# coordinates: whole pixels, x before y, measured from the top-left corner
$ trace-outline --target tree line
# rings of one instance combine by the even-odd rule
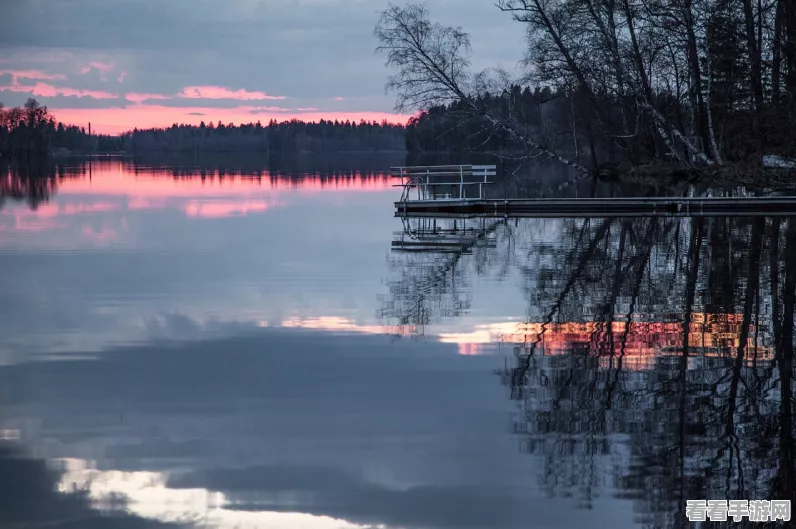
[[[224,125],[220,120],[217,124],[201,122],[199,126],[175,124],[168,128],[136,129],[120,136],[121,148],[127,152],[152,151],[181,152],[223,151],[247,151],[289,154],[303,151],[324,152],[351,151],[404,150],[404,126],[383,122],[362,120],[358,123],[350,121],[328,120],[323,119],[318,122],[306,122],[296,119],[280,122],[272,119],[266,126],[259,122],[237,125],[232,124]]]
[[[31,97],[23,107],[5,108],[0,102],[0,156],[43,155],[60,152],[82,154],[120,152],[132,153],[155,152],[263,152],[289,154],[305,151],[323,152],[404,150],[404,126],[386,122],[323,120],[317,122],[304,122],[297,119],[281,122],[272,119],[266,126],[259,122],[236,125],[221,122],[195,125],[176,124],[166,128],[135,129],[117,136],[92,133],[90,123],[88,128],[58,122],[48,108]]]
[[[467,116],[467,106],[459,100],[446,104],[435,105],[409,119],[406,128],[406,150],[412,152],[463,152],[467,151],[486,152],[512,151],[522,147],[506,130],[491,130],[484,118],[479,116]],[[497,115],[512,115],[519,126],[531,131],[538,137],[546,136],[549,143],[565,147],[571,143],[573,130],[572,117],[572,96],[563,90],[554,90],[547,86],[533,88],[515,83],[497,94],[485,93],[476,95],[476,104]]]
[[[21,107],[6,108],[0,103],[0,156],[46,155],[59,150],[67,150],[71,152],[108,152],[118,149],[118,140],[112,136],[92,134],[83,127],[58,122],[46,106],[41,106],[36,99],[31,98]]]
[[[610,161],[635,167],[652,162],[707,171],[725,167],[762,168],[765,154],[792,156],[796,153],[796,6],[792,0],[694,0],[673,2],[626,0],[499,0],[496,7],[525,27],[529,39],[523,83],[547,87],[568,97],[569,119],[559,119],[556,134],[541,134],[527,123],[523,104],[517,105],[514,77],[501,70],[470,72],[470,36],[461,29],[432,22],[424,5],[388,6],[374,32],[393,72],[386,85],[397,93],[397,109],[426,111],[431,116],[444,105],[451,121],[438,129],[462,127],[456,134],[500,145],[511,143],[527,151],[527,156],[551,158],[587,174],[588,166]],[[568,152],[560,149],[556,143],[567,131],[571,139]],[[576,145],[585,147],[584,157],[571,154]],[[501,95],[500,105],[486,94]]]

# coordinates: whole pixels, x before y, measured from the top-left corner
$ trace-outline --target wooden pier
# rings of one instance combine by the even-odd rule
[[[723,216],[796,216],[796,196],[724,197],[650,197],[501,199],[485,197],[484,189],[496,174],[496,165],[461,165],[457,166],[421,166],[392,168],[392,176],[402,181],[394,187],[403,187],[401,199],[395,203],[395,217],[465,218],[554,217],[648,217],[653,216],[676,217]],[[467,192],[474,188],[478,193]]]
[[[686,217],[709,216],[785,216],[796,215],[796,196],[770,197],[707,198],[703,197],[683,198],[674,197],[656,198],[602,198],[538,199],[410,200],[395,203],[397,217],[524,217],[528,218],[537,217],[609,217],[646,216]]]

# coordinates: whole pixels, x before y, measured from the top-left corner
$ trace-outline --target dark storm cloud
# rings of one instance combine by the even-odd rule
[[[127,91],[171,94],[191,85],[213,85],[264,91],[296,98],[366,97],[369,108],[357,107],[361,110],[390,111],[394,97],[383,94],[385,76],[384,57],[376,55],[372,30],[385,3],[366,0],[308,0],[282,1],[250,0],[222,3],[212,0],[135,1],[75,0],[52,2],[20,0],[4,4],[4,16],[0,18],[0,49],[12,61],[26,61],[35,56],[49,67],[66,67],[70,72],[70,81],[77,79],[95,89],[108,89],[122,81]],[[447,24],[460,25],[472,34],[476,69],[501,63],[511,68],[520,58],[524,49],[522,28],[488,2],[477,0],[433,0],[427,3],[433,17]],[[87,67],[94,62],[111,67],[104,69]],[[59,61],[46,60],[58,56]]]

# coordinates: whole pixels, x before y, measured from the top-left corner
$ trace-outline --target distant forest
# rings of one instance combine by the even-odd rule
[[[193,125],[175,124],[167,128],[136,129],[120,135],[95,134],[88,128],[58,122],[52,113],[33,98],[22,107],[5,109],[0,103],[0,156],[107,153],[146,154],[169,153],[182,154],[244,152],[287,155],[303,152],[404,151],[424,153],[494,152],[522,148],[511,141],[507,133],[488,129],[480,119],[462,119],[463,108],[460,102],[432,107],[409,120],[406,126],[380,122],[359,122],[322,120],[318,123],[295,120],[280,122],[272,120],[266,125],[259,122],[236,125],[210,122]],[[480,96],[478,103],[500,114],[513,115],[519,124],[547,137],[551,144],[571,144],[572,96],[562,91],[553,92],[549,88],[537,89],[515,85],[501,94]]]
[[[73,152],[107,152],[119,150],[118,138],[101,135],[92,135],[82,127],[57,122],[46,106],[41,106],[37,100],[30,98],[23,107],[6,108],[0,102],[0,156],[17,155],[45,155],[58,150],[67,150]]]
[[[554,160],[587,177],[596,167],[601,174],[663,180],[705,178],[791,185],[796,175],[796,133],[796,9],[793,0],[652,2],[555,1],[495,0],[496,8],[526,29],[525,58],[520,76],[501,68],[472,71],[470,37],[463,29],[434,22],[424,4],[388,5],[374,29],[378,51],[385,56],[390,73],[385,86],[396,94],[396,107],[402,111],[427,111],[408,126],[409,147],[423,150],[438,146],[511,151],[523,151],[524,159]],[[515,85],[548,86],[555,97],[548,101]]]
[[[317,123],[294,120],[282,122],[270,121],[266,126],[258,122],[238,125],[202,122],[199,126],[175,124],[168,128],[137,129],[117,136],[92,134],[91,129],[57,122],[52,113],[34,99],[29,99],[23,107],[5,108],[0,102],[0,156],[39,155],[54,153],[70,153],[81,154],[122,152],[132,154],[143,152],[262,152],[289,154],[303,151],[324,152],[355,151],[404,151],[405,127],[385,122],[346,122],[323,120]]]
[[[490,128],[484,117],[468,115],[466,105],[458,100],[446,105],[436,105],[410,119],[406,128],[406,149],[411,152],[461,152],[465,151],[492,152],[523,149],[507,130]],[[480,94],[477,99],[477,105],[496,115],[511,116],[520,127],[532,130],[537,137],[545,136],[550,145],[572,145],[573,96],[562,90],[553,92],[549,87],[533,89],[514,84],[499,94]]]

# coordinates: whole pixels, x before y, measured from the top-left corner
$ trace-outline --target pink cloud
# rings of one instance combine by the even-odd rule
[[[127,72],[126,71],[122,71],[119,75],[117,80],[120,84],[124,82],[125,77],[127,76]]]
[[[0,86],[0,91],[6,91],[22,93],[29,93],[43,97],[67,96],[86,97],[97,99],[115,99],[120,95],[103,91],[78,89],[66,87],[58,87],[38,81],[35,85],[31,86],[13,84],[9,86]]]
[[[283,100],[288,98],[285,96],[272,96],[260,91],[248,91],[244,89],[234,90],[218,86],[187,86],[177,96],[181,98],[194,99],[227,99],[250,100]]]
[[[150,93],[127,93],[124,97],[129,101],[136,103],[140,103],[146,100],[152,100],[154,99],[159,100],[163,100],[168,99],[168,96],[162,94]]]
[[[108,63],[103,63],[99,61],[93,61],[82,67],[79,71],[81,74],[85,74],[89,72],[93,69],[98,70],[102,75],[106,75],[115,68],[115,63],[112,62]]]
[[[309,107],[305,107],[303,108],[298,108],[295,110],[302,112],[314,112],[319,110],[317,108]]]
[[[335,101],[342,101],[345,99],[342,97],[333,97],[332,100]]]
[[[284,107],[272,106],[259,106],[257,107],[252,107],[249,111],[250,114],[256,114],[278,112],[288,112],[294,110],[294,109]],[[244,108],[243,106],[239,108]]]
[[[9,74],[12,76],[12,84],[17,85],[20,79],[49,80],[63,80],[67,77],[63,74],[49,74],[40,70],[18,70],[0,69],[0,75]]]

